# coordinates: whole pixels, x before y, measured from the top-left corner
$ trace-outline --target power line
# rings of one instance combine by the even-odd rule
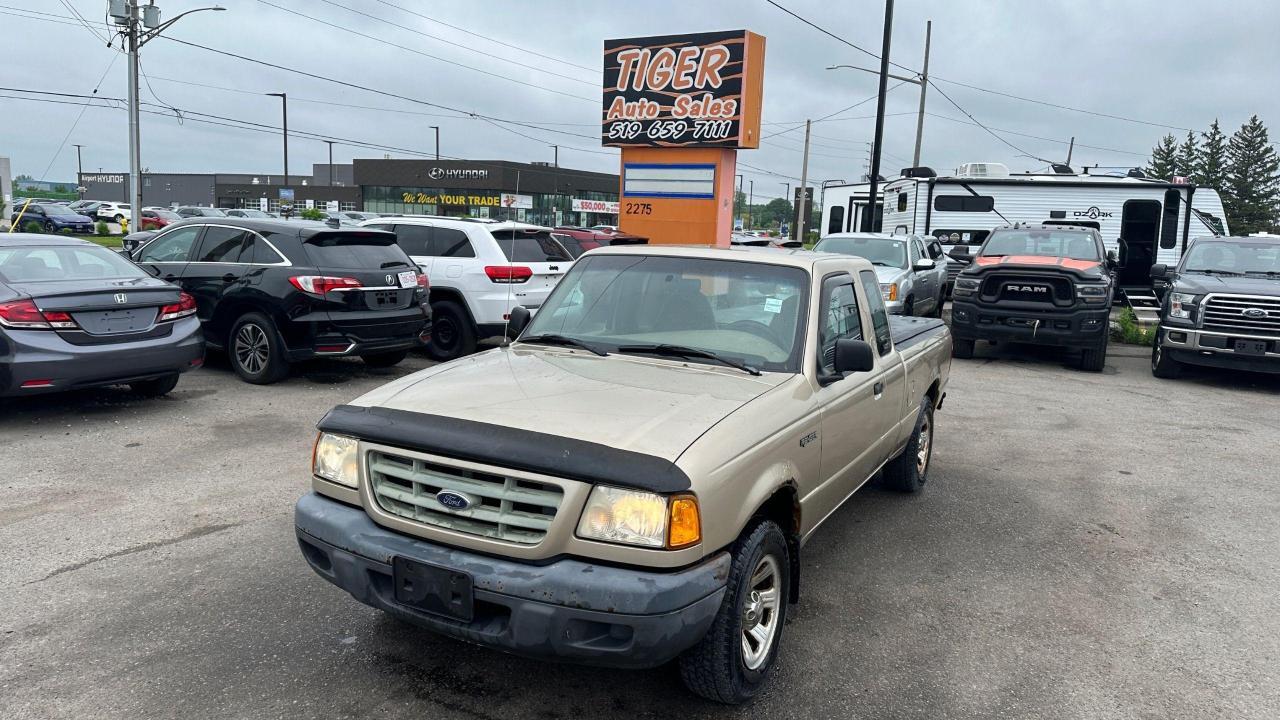
[[[59,0],[60,4],[70,12],[75,20],[88,31],[97,39],[105,44],[110,44],[110,34],[100,35],[98,31],[80,14],[78,10],[66,0]]]
[[[86,103],[85,107],[83,107],[51,157],[49,162],[40,177],[40,180],[46,180],[49,172],[63,149],[78,125],[88,107],[89,103]],[[97,94],[119,55],[118,53],[113,53],[110,61],[93,89],[91,97]]]
[[[1066,140],[1039,136],[1001,128],[991,127],[990,129],[997,132],[1066,145],[1071,144]],[[1085,144],[1077,141],[1074,145],[1079,148],[1085,148],[1120,154],[1146,157],[1150,154]],[[976,124],[956,118],[931,112],[925,112],[928,116],[964,125],[976,126]]]
[[[479,49],[400,24],[339,3],[332,0],[320,0],[327,4],[384,24],[423,36],[464,50],[469,52],[478,53],[488,58],[516,65],[524,69],[547,74],[592,87],[599,87],[599,82],[595,80],[591,81],[541,68],[532,66],[523,61],[511,59],[491,54]],[[262,0],[258,0],[267,5],[273,4]]]
[[[497,73],[492,72],[434,55],[354,30],[274,3],[267,0],[257,0],[261,3],[305,19],[354,35],[385,45],[399,49],[462,68],[470,70],[492,77],[531,88],[593,103],[598,103],[597,99],[578,95],[531,83]]]
[[[940,88],[939,88],[930,80],[930,84],[959,111],[970,119],[973,123],[1004,144],[1018,152],[1022,156],[1024,156],[1044,162],[1052,162],[1026,152],[989,128],[981,123],[970,113],[963,108],[958,104]]]
[[[878,95],[874,94],[849,106],[836,111],[812,121],[815,124],[820,122],[829,121],[833,119],[840,120],[834,117],[878,98]],[[800,123],[794,127],[783,130],[762,136],[762,140],[791,132],[804,125],[806,121],[800,121]],[[885,94],[905,84],[905,80],[889,88]]]
[[[598,72],[599,68],[587,67],[559,58],[515,45],[511,43],[491,37],[433,18],[384,0],[375,0],[382,4],[402,11],[431,22],[507,47],[539,57],[594,73]]]

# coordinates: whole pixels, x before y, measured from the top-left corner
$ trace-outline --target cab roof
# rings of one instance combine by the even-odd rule
[[[730,260],[796,267],[811,271],[818,265],[853,262],[865,264],[865,269],[872,270],[872,265],[864,259],[848,255],[799,249],[770,249],[754,247],[721,247],[694,245],[647,245],[606,246],[589,251],[587,256],[610,255],[676,257],[695,259]]]

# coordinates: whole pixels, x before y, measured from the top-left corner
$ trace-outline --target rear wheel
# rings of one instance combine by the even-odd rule
[[[451,301],[441,301],[432,304],[432,329],[431,340],[427,347],[428,355],[438,361],[447,361],[475,352],[476,342],[476,333],[465,310],[458,303]]]
[[[1163,379],[1178,379],[1182,374],[1185,364],[1169,356],[1161,346],[1162,337],[1157,337],[1152,351],[1151,368],[1153,376]]]
[[[176,386],[179,380],[179,374],[175,373],[174,374],[148,380],[134,382],[129,384],[131,391],[136,394],[146,397],[157,397],[165,395],[172,391]]]
[[[284,348],[272,321],[262,313],[252,312],[240,317],[233,325],[227,345],[233,370],[244,380],[252,384],[271,384],[281,380],[288,375],[289,365],[284,356]]]
[[[1101,372],[1105,366],[1108,341],[1105,337],[1098,346],[1091,348],[1087,348],[1082,351],[1079,366],[1081,370],[1092,372]]]
[[[931,460],[933,432],[933,400],[928,395],[922,399],[913,433],[905,449],[885,467],[884,478],[885,483],[889,488],[905,493],[916,493],[926,484]]]
[[[682,679],[691,691],[707,699],[728,704],[740,704],[752,698],[764,684],[775,660],[780,644],[787,610],[790,570],[786,537],[776,523],[761,519],[745,531],[735,544],[730,572],[720,609],[710,629],[700,642],[681,656],[679,662]]]
[[[953,338],[953,357],[963,359],[969,359],[974,356],[975,342],[970,339]]]
[[[366,365],[376,368],[385,368],[394,366],[406,358],[408,354],[408,349],[398,351],[374,354],[361,355],[361,358]]]
[[[939,294],[933,316],[939,319],[943,318],[944,305],[947,296],[947,292],[944,286]]]
[[[125,218],[122,214],[117,214],[114,219],[117,225],[118,224],[122,224]]]

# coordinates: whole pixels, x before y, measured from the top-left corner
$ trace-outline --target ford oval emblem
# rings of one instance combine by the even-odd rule
[[[1261,308],[1251,307],[1243,310],[1241,314],[1246,317],[1258,319],[1263,318],[1267,318],[1269,315],[1268,311]]]
[[[446,508],[452,510],[464,510],[470,507],[473,503],[472,499],[467,496],[460,493],[448,490],[440,490],[435,497],[437,502]]]

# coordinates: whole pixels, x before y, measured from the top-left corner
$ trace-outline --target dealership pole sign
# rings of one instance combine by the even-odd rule
[[[622,148],[632,146],[701,148],[756,148],[759,144],[763,71],[764,37],[740,30],[653,37],[606,40],[604,49],[602,144]]]

